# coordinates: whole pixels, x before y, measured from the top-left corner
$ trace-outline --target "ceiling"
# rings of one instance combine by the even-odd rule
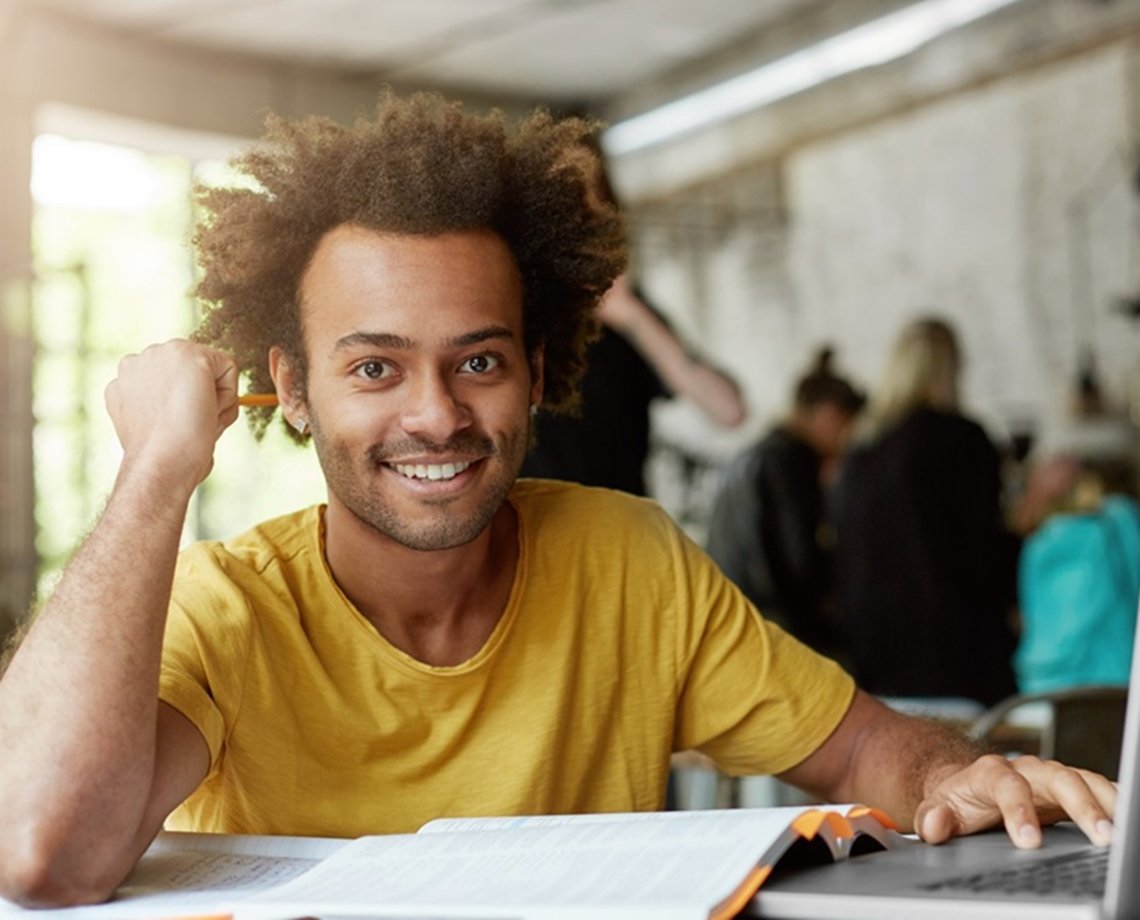
[[[703,58],[800,10],[819,5],[819,0],[23,0],[24,4],[112,27],[120,37],[164,41],[334,67],[403,85],[452,86],[472,91],[557,102],[601,101]]]

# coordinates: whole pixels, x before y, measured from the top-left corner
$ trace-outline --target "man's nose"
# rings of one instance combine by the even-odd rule
[[[413,382],[409,389],[408,396],[403,408],[402,425],[407,432],[438,442],[444,441],[457,431],[471,425],[471,412],[457,397],[450,382],[444,375],[434,374],[425,376]]]

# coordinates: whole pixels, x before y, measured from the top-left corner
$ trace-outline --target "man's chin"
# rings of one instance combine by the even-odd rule
[[[480,526],[460,529],[455,528],[414,530],[402,528],[394,532],[390,530],[382,531],[390,539],[407,549],[420,552],[437,552],[460,548],[473,542],[488,529],[489,523]]]
[[[501,503],[494,508],[484,507],[475,511],[468,509],[463,514],[455,506],[460,503],[455,497],[435,499],[422,504],[415,510],[402,514],[389,511],[357,516],[380,534],[405,548],[422,552],[434,552],[455,549],[469,544],[478,539],[490,526]]]

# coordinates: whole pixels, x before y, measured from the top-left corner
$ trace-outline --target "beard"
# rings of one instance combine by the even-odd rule
[[[377,532],[410,549],[424,551],[450,549],[472,542],[489,526],[517,478],[530,442],[530,424],[507,434],[498,442],[481,432],[463,431],[441,444],[408,437],[368,448],[357,460],[346,443],[326,435],[310,405],[310,420],[313,442],[331,495],[335,496],[354,516]],[[474,507],[453,507],[460,504],[470,506],[470,494],[419,500],[416,520],[400,510],[400,504],[415,500],[395,493],[384,480],[395,474],[387,465],[391,458],[445,456],[479,456],[481,494],[476,497]]]

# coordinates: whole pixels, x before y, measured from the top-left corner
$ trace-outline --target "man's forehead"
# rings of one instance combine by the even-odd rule
[[[351,225],[340,225],[323,236],[301,278],[298,293],[302,324],[338,339],[359,333],[419,339],[459,338],[495,324],[508,330],[522,325],[522,279],[512,254],[503,239],[490,231],[468,231],[430,236],[386,233]],[[342,329],[328,328],[328,322]]]

